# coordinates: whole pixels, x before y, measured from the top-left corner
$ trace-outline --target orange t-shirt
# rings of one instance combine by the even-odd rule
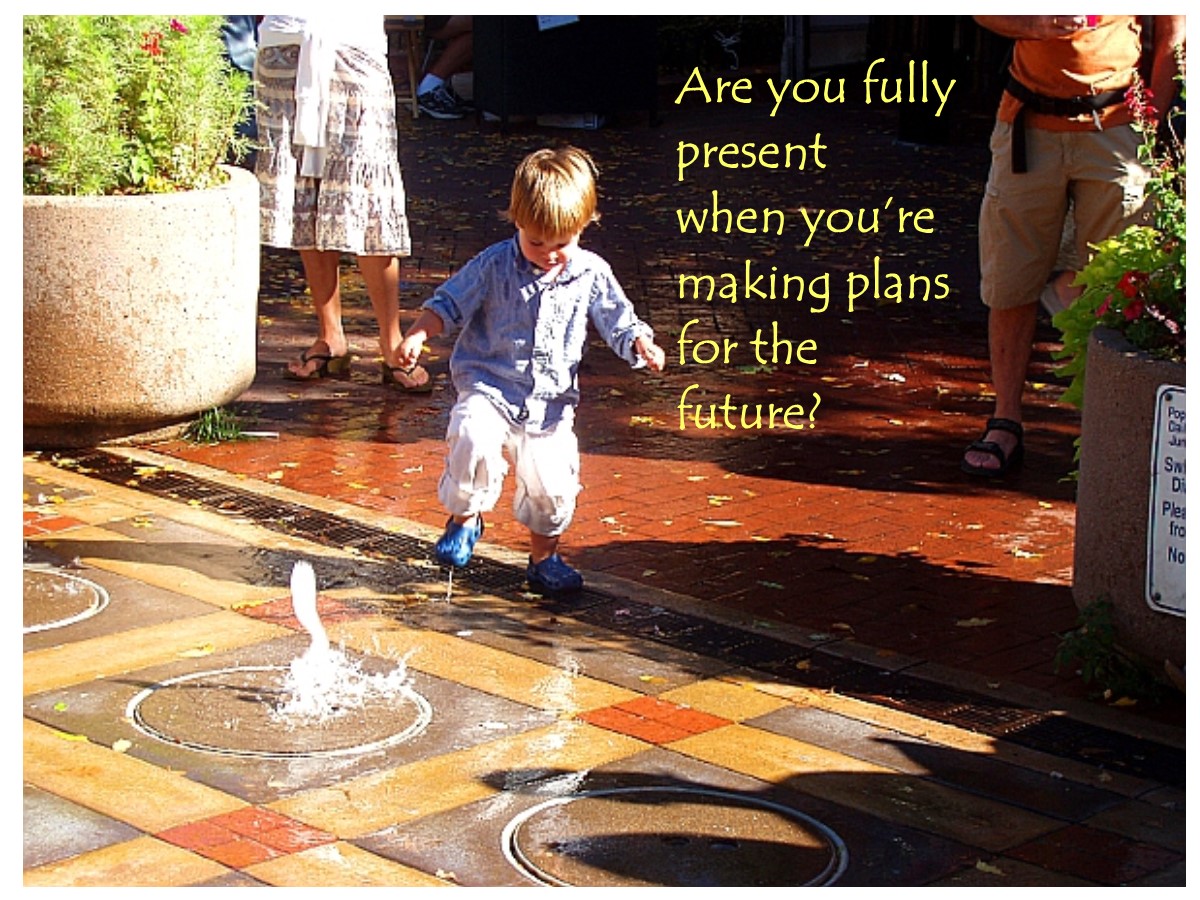
[[[1069,38],[1041,40],[1016,40],[1010,72],[1016,79],[1036,93],[1062,98],[1101,93],[1130,86],[1139,64],[1142,50],[1140,21],[1137,16],[1100,16],[1096,27],[1078,30]],[[1091,130],[1095,128],[1095,120],[1089,112],[1077,117],[1061,117],[1030,112],[1025,117],[1028,126],[1055,131]],[[1128,123],[1133,117],[1122,102],[1098,111],[1102,127],[1110,127]],[[1012,123],[1022,103],[1006,91],[1002,96],[998,117],[1002,121]]]

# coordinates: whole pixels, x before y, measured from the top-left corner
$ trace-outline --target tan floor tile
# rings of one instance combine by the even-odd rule
[[[25,719],[24,724],[24,780],[31,785],[151,833],[156,833],[171,827],[238,809],[247,805],[244,801],[188,779],[182,773],[172,772],[88,741],[68,740],[53,729]]]
[[[955,749],[992,756],[997,759],[1033,770],[1097,787],[1127,796],[1135,796],[1145,792],[1149,783],[1146,779],[1114,772],[1093,764],[1079,762],[1010,743],[986,734],[971,731],[828,691],[774,683],[742,680],[738,684],[752,685],[765,693],[787,699],[797,705],[818,708]]]
[[[350,844],[337,842],[253,865],[243,870],[249,875],[276,887],[426,887],[451,886],[448,882],[376,855]]]
[[[1059,827],[1061,823],[994,801],[965,793],[801,741],[737,725],[670,743],[671,749],[777,784],[784,784],[806,793],[892,821],[934,833],[995,852],[1012,847]]]
[[[24,693],[28,695],[177,660],[182,656],[197,652],[219,652],[272,639],[293,632],[279,626],[267,624],[232,612],[220,611],[209,615],[187,618],[35,651],[24,654]]]
[[[151,837],[146,836],[86,853],[62,861],[24,871],[25,887],[164,887],[194,885],[225,874],[228,870],[222,865]]]
[[[554,725],[436,758],[421,761],[288,798],[270,804],[272,809],[348,840],[386,826],[455,808],[495,794],[497,790],[483,780],[485,776],[527,768],[534,763],[540,768],[570,772],[586,770],[646,749],[642,742],[574,721],[563,721]]]
[[[83,555],[80,559],[89,565],[218,606],[228,608],[237,603],[274,599],[286,592],[279,585],[260,586],[248,584],[242,581],[214,578],[179,565],[157,564],[146,559],[128,560],[118,560]],[[81,532],[72,532],[72,538],[76,537]]]
[[[737,684],[722,680],[708,680],[681,686],[658,695],[659,699],[690,707],[737,722],[760,716],[791,705],[788,701],[765,694],[748,685]]]
[[[139,514],[140,510],[134,506],[102,495],[76,498],[55,506],[56,510],[66,513],[92,526],[102,526],[108,523],[131,518]]]
[[[405,659],[410,668],[537,708],[567,715],[611,705],[639,696],[634,692],[520,656],[449,635],[397,626],[393,621],[379,617],[346,622],[330,629],[331,637],[364,652]]]

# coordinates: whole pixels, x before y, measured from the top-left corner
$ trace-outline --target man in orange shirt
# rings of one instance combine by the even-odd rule
[[[1160,115],[1174,94],[1175,46],[1185,43],[1184,16],[1153,17],[1153,46],[1143,59],[1143,31],[1147,16],[976,16],[979,25],[1015,41],[1009,81],[1001,102],[991,141],[992,163],[980,216],[981,297],[989,309],[989,350],[996,407],[981,438],[969,446],[960,465],[970,475],[997,478],[1021,463],[1024,451],[1021,400],[1035,331],[1038,301],[1052,274],[1070,200],[1078,258],[1087,259],[1090,245],[1120,231],[1142,214],[1147,173],[1136,156],[1140,137],[1131,126],[1131,113],[1122,102],[1140,67],[1150,70],[1148,84]]]

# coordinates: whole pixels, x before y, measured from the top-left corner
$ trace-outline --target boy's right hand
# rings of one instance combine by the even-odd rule
[[[403,339],[399,349],[398,358],[399,364],[405,368],[410,369],[417,364],[424,345],[424,334],[410,334]]]

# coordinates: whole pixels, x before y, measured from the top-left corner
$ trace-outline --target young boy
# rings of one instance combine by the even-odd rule
[[[497,503],[508,467],[505,450],[513,461],[516,477],[514,516],[529,528],[531,551],[526,575],[532,589],[548,592],[578,590],[583,578],[557,554],[559,539],[571,521],[580,487],[578,444],[572,427],[578,398],[577,369],[585,347],[589,319],[614,352],[633,366],[662,371],[666,354],[654,341],[652,329],[638,318],[605,260],[578,245],[583,230],[596,219],[595,167],[586,152],[570,147],[534,151],[518,165],[506,218],[518,228],[516,236],[485,249],[443,284],[427,302],[400,346],[401,365],[414,366],[427,339],[445,332],[459,331],[449,363],[458,396],[448,425],[446,467],[439,484],[439,499],[451,515],[434,554],[443,565],[465,566],[484,527],[482,516]]]

